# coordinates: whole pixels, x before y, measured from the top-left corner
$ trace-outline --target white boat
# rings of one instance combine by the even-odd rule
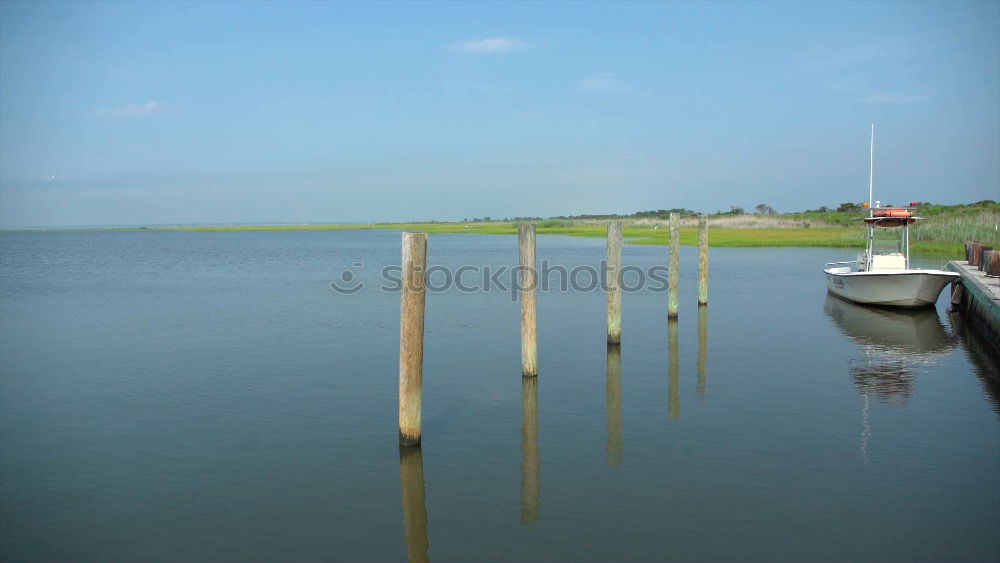
[[[877,202],[872,203],[873,172],[874,127],[872,125],[869,200],[866,205],[870,208],[870,216],[864,219],[867,231],[867,250],[858,256],[856,261],[827,263],[824,269],[829,292],[846,300],[868,305],[911,308],[932,306],[945,286],[959,278],[960,274],[941,270],[910,268],[909,227],[922,218],[916,216],[913,204],[909,207],[883,207]],[[900,233],[890,246],[876,245],[876,232],[883,230]]]

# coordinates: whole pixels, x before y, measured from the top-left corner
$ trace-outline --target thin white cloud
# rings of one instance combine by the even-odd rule
[[[895,94],[883,93],[874,93],[869,95],[862,97],[860,101],[871,104],[905,104],[916,103],[925,100],[927,96],[921,95]]]
[[[104,117],[118,117],[122,118],[139,117],[161,112],[168,108],[166,105],[160,102],[154,101],[150,101],[143,103],[129,103],[113,108],[98,110],[97,115]]]
[[[450,49],[458,52],[470,54],[493,54],[502,53],[525,49],[528,45],[520,39],[511,37],[493,37],[451,44]]]
[[[897,38],[884,38],[871,43],[843,47],[811,49],[798,54],[796,70],[807,74],[810,81],[862,103],[885,105],[912,104],[927,100],[930,96],[926,93],[906,93],[906,89],[919,90],[919,85],[909,88],[909,84],[920,84],[917,61],[926,54],[934,52],[938,47],[938,42],[932,37],[901,37]],[[893,89],[901,87],[905,92],[885,91],[880,85],[890,83],[895,85]]]
[[[577,83],[577,90],[581,92],[596,93],[627,92],[631,89],[617,75],[607,72],[602,72],[584,78]]]

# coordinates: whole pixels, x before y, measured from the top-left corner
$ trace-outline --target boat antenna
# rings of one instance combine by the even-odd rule
[[[869,188],[869,201],[870,217],[873,217],[873,206],[874,202],[873,197],[873,164],[874,142],[874,123],[871,123],[871,130],[870,153],[870,165]]]
[[[869,198],[868,205],[870,214],[870,218],[874,218],[873,181],[873,165],[874,143],[874,122],[871,126],[870,157],[869,192]],[[872,271],[872,263],[874,252],[874,222],[867,223],[866,259],[865,270]]]

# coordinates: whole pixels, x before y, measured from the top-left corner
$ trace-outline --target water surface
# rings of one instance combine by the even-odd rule
[[[623,343],[619,351],[605,346],[605,299],[602,291],[539,293],[539,378],[528,382],[520,377],[519,308],[504,291],[431,293],[427,296],[423,447],[400,453],[396,425],[399,295],[377,291],[379,269],[399,261],[399,233],[384,231],[203,233],[137,231],[0,234],[0,551],[4,560],[283,561],[352,560],[839,560],[866,561],[997,560],[1000,553],[1000,430],[997,401],[997,359],[941,297],[937,309],[904,314],[866,309],[827,297],[821,267],[855,252],[829,249],[712,249],[710,305],[700,312],[696,304],[696,248],[683,248],[680,321],[667,324],[665,292],[625,293],[623,301]],[[431,235],[430,264],[514,265],[518,256],[512,236]],[[538,257],[567,266],[597,263],[605,253],[602,239],[541,236]],[[355,272],[372,286],[347,297],[327,285],[358,261]],[[666,264],[664,247],[626,246],[624,264]]]

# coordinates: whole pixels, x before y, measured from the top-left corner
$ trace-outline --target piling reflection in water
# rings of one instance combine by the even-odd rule
[[[707,317],[707,306],[703,305],[698,307],[698,345],[697,368],[697,392],[700,400],[704,399],[707,382],[706,363],[707,365],[707,342],[708,338]]]
[[[669,354],[668,367],[668,393],[669,415],[672,420],[679,420],[680,412],[679,369],[678,321],[675,319],[668,321],[668,350]]]
[[[400,461],[400,474],[404,522],[404,534],[410,563],[422,563],[428,561],[428,554],[429,544],[427,532],[427,514],[425,496],[425,486],[423,472],[422,451],[420,447],[399,447]]]
[[[855,384],[862,395],[871,395],[883,402],[906,404],[913,394],[913,367],[933,363],[940,356],[952,350],[955,345],[954,337],[947,333],[939,318],[935,308],[913,310],[897,309],[890,310],[863,306],[848,302],[828,294],[823,310],[847,337],[859,344],[861,354],[850,361],[850,369]]]
[[[975,372],[980,381],[995,412],[1000,416],[1000,349],[1000,343],[995,347],[979,332],[971,325],[969,319],[959,310],[949,312],[949,318],[956,334],[960,340],[967,353],[968,358],[975,368]]]
[[[522,434],[521,451],[522,455],[521,466],[521,523],[525,525],[533,523],[539,519],[540,479],[538,429],[537,377],[522,377]]]
[[[607,346],[607,372],[606,395],[607,425],[607,442],[606,453],[608,465],[620,466],[624,459],[623,436],[622,396],[621,381],[621,349],[619,345],[612,344]]]

